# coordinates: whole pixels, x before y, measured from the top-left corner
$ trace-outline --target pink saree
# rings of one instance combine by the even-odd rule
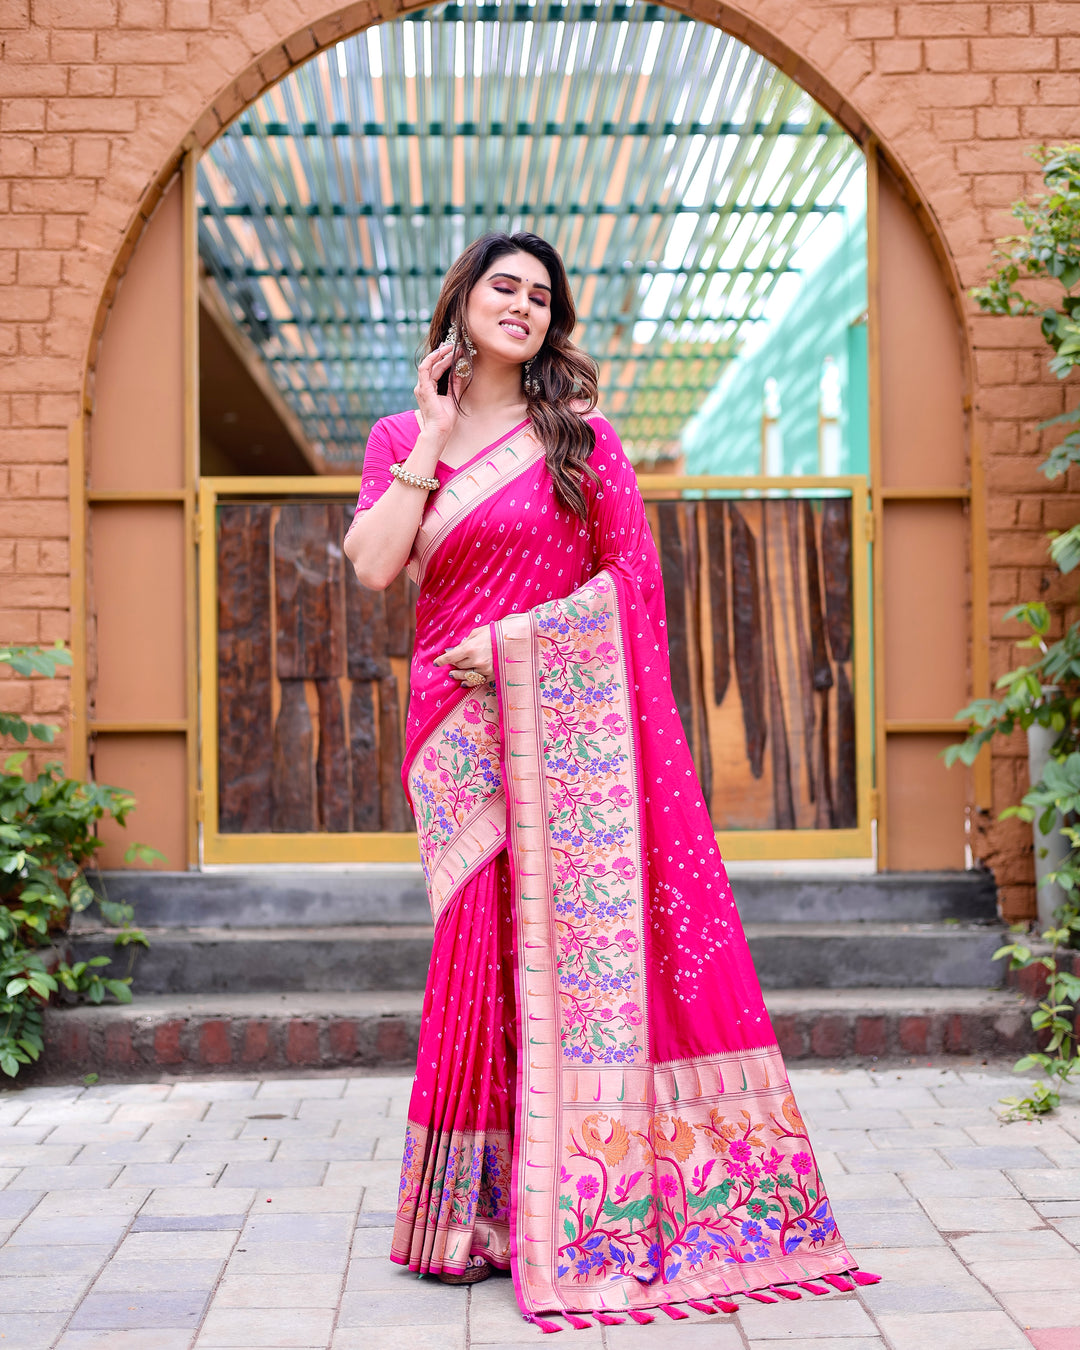
[[[610,424],[594,415],[596,484],[587,483],[588,521],[577,520],[556,499],[541,446],[524,424],[457,471],[441,469],[408,566],[420,590],[404,777],[415,815],[436,930],[390,1257],[418,1272],[461,1271],[472,1254],[512,1271],[522,1312],[554,1331],[538,1314],[626,1314],[646,1322],[653,1307],[680,1317],[679,1302],[732,1309],[736,1293],[773,1301],[768,1287],[851,1288],[843,1272],[864,1283],[837,1229],[764,1003],[671,691],[659,564],[633,471]],[[491,624],[497,678],[479,691],[463,690],[430,661],[482,622]],[[369,445],[360,510],[386,489],[390,458],[404,459],[418,433],[412,413],[379,424]]]

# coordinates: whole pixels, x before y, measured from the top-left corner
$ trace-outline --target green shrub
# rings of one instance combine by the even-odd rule
[[[105,978],[100,969],[110,961],[103,956],[72,966],[60,959],[52,946],[57,935],[66,931],[71,915],[95,905],[105,923],[119,929],[115,942],[132,950],[147,943],[143,934],[132,926],[132,907],[111,901],[88,880],[87,872],[102,844],[96,833],[98,822],[107,816],[123,826],[135,803],[133,796],[117,788],[67,778],[59,761],[48,762],[34,777],[25,774],[28,751],[9,755],[0,773],[0,1071],[11,1077],[41,1056],[44,1005],[61,991],[99,1004],[109,995],[123,1002],[131,1001],[130,974],[121,979]],[[58,648],[0,647],[0,661],[19,675],[53,677],[58,666],[71,664],[70,652]],[[0,733],[23,745],[31,738],[51,744],[58,728],[48,724],[30,723],[17,714],[0,712]],[[161,855],[136,843],[127,850],[126,861],[149,861]]]

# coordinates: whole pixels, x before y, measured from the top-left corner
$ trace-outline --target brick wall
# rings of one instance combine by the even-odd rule
[[[328,14],[331,0],[0,0],[0,640],[47,641],[68,636],[66,433],[80,403],[88,362],[118,268],[137,234],[137,223],[190,135],[205,144],[245,103],[316,49],[396,9],[395,0],[365,0]],[[1080,92],[1080,2],[972,3],[968,0],[838,3],[822,0],[745,0],[741,5],[685,0],[695,17],[716,21],[778,62],[851,129],[870,128],[918,193],[938,233],[944,261],[962,289],[982,280],[992,240],[1010,229],[1009,203],[1041,182],[1024,150],[1034,142],[1075,136]],[[1011,634],[998,617],[1019,596],[1043,596],[1064,609],[1074,593],[1047,564],[1044,531],[1069,522],[1080,505],[1035,473],[1041,449],[1034,422],[1063,410],[1064,390],[1049,374],[1035,324],[980,317],[967,302],[975,423],[991,496],[989,553],[994,675],[1012,665]],[[988,816],[979,830],[977,848],[996,867],[1013,914],[1032,909],[1030,846],[1021,826],[996,826]],[[1021,745],[998,750],[993,774],[996,809],[1016,799],[1022,771]],[[33,698],[35,711],[63,717],[64,688],[45,684],[0,694],[8,707]]]

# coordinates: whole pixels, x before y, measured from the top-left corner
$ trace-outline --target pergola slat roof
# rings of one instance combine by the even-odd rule
[[[234,317],[255,343],[312,442],[329,461],[356,462],[373,420],[411,404],[416,352],[423,342],[440,278],[465,243],[486,229],[533,230],[552,240],[566,258],[581,316],[580,340],[601,365],[601,402],[638,458],[668,452],[730,358],[744,324],[758,322],[774,289],[797,270],[797,250],[828,215],[842,209],[839,196],[862,157],[851,141],[798,86],[754,52],[726,34],[652,4],[501,5],[465,3],[422,10],[359,35],[319,54],[268,92],[212,145],[200,166],[202,258]]]

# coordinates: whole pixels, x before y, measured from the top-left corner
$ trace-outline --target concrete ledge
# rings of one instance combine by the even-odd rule
[[[203,927],[244,928],[326,926],[362,924],[430,924],[431,916],[422,870],[418,864],[340,867],[318,866],[302,870],[271,866],[203,872],[112,871],[99,874],[110,899],[134,904],[137,924],[148,927]]]
[[[731,883],[740,913],[746,922],[792,922],[837,923],[854,921],[928,923],[956,920],[989,922],[998,919],[996,882],[990,872],[975,869],[967,871],[887,872],[865,875],[827,875],[780,872],[772,875],[758,873],[736,877]]]
[[[315,991],[421,990],[425,985],[432,944],[431,924],[334,927],[146,929],[151,948],[136,955],[133,986],[137,994],[272,993]],[[1004,980],[1004,964],[991,960],[1004,935],[999,925],[948,923],[930,924],[892,923],[746,923],[745,930],[760,981],[765,989],[866,987],[998,987]],[[105,955],[113,958],[110,975],[127,974],[129,952],[116,950],[111,932],[77,927],[70,936],[76,960]]]
[[[431,919],[420,865],[399,864],[293,869],[277,867],[241,867],[205,872],[113,871],[101,875],[109,897],[135,904],[139,924],[150,927],[251,927],[334,926],[360,924],[421,924]],[[987,871],[904,872],[855,875],[779,871],[735,877],[733,888],[743,919],[756,922],[890,922],[991,921],[997,917],[996,885]]]
[[[46,1048],[42,1064],[20,1075],[20,1081],[73,1080],[93,1071],[109,1079],[142,1079],[162,1074],[244,1073],[303,1068],[361,1068],[411,1065],[415,1059],[421,1012],[420,993],[140,997],[131,1005],[47,1009],[45,1030]],[[788,1061],[956,1055],[1012,1056],[1035,1048],[1028,1003],[1011,991],[912,989],[900,990],[865,989],[832,991],[776,990],[767,999],[780,1045]]]

